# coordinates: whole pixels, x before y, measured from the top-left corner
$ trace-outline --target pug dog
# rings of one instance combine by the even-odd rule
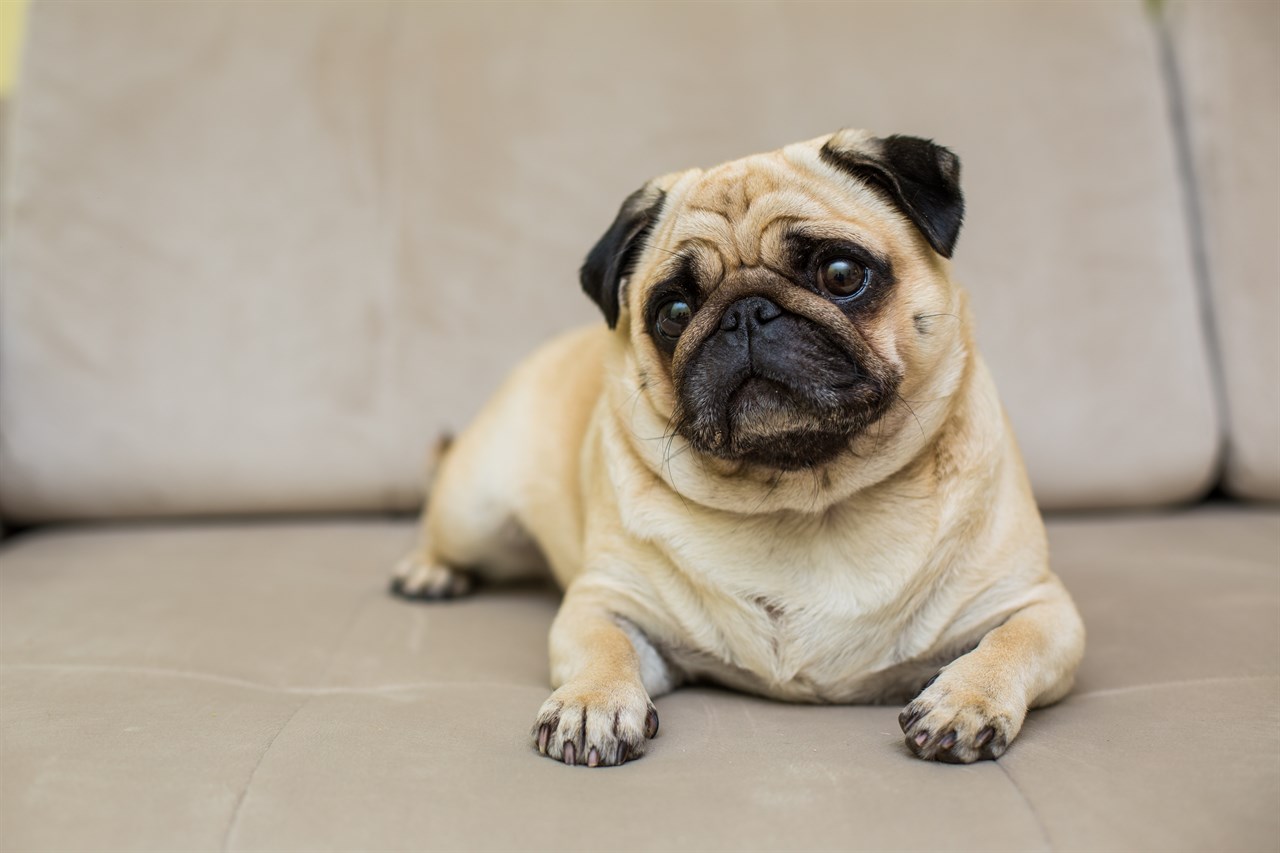
[[[581,284],[607,322],[557,338],[523,362],[440,460],[421,525],[421,542],[396,570],[392,588],[402,596],[432,600],[463,595],[479,580],[500,581],[550,571],[565,592],[548,640],[553,692],[537,713],[530,735],[537,752],[570,765],[616,766],[640,756],[659,728],[653,699],[689,682],[708,681],[785,701],[817,703],[907,703],[899,718],[907,749],[919,758],[960,763],[999,757],[1019,732],[1028,710],[1065,696],[1084,650],[1084,626],[1068,593],[1049,567],[1045,533],[1012,432],[974,338],[967,300],[948,270],[964,213],[957,155],[925,139],[846,130],[764,154],[656,178],[630,196],[581,269]]]

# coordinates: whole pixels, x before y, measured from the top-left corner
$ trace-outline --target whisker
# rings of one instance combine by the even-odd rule
[[[686,443],[681,449],[668,456],[668,462],[677,459],[692,450],[692,446]]]
[[[927,438],[927,435],[917,414],[912,407],[901,395],[894,391],[895,398],[905,406],[906,406],[915,420],[923,438]]]
[[[675,411],[669,419],[663,436],[667,438],[667,444],[663,451],[663,462],[667,469],[667,479],[672,489],[681,500],[687,513],[691,512],[687,501],[675,482],[673,468],[671,464],[673,458],[671,451],[674,441],[678,434],[679,428],[678,424],[679,412]],[[679,456],[687,447],[675,455]]]
[[[772,495],[778,486],[784,472],[778,471],[771,476],[769,486],[765,493],[752,509],[749,513],[745,514],[733,528],[731,532],[736,532],[744,524],[753,517]]]
[[[878,450],[882,435],[884,426],[884,420],[882,417],[877,423],[876,439],[871,453],[868,458],[868,459],[875,456]]]
[[[639,394],[644,390],[642,387],[638,387],[615,408],[615,415],[616,415],[630,402],[638,403]],[[634,414],[634,404],[631,412]]]

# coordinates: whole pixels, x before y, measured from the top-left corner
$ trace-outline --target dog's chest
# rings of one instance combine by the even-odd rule
[[[855,523],[795,526],[759,524],[749,534],[726,538],[707,528],[667,551],[675,570],[665,593],[680,641],[671,657],[691,674],[783,699],[836,702],[869,699],[882,691],[882,674],[920,650],[933,636],[932,626],[919,624],[917,599],[935,547],[929,528],[867,518]]]

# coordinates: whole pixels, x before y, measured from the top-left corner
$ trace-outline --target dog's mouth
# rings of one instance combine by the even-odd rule
[[[714,373],[711,365],[692,369],[682,388],[678,430],[697,451],[728,461],[742,461],[779,470],[811,468],[830,462],[849,449],[853,440],[881,417],[892,398],[892,391],[870,376],[861,375],[843,355],[806,375],[760,375],[748,365],[727,375]]]
[[[882,396],[874,392],[869,381],[850,381],[845,387],[828,389],[837,402],[824,399],[817,404],[785,384],[753,377],[742,384],[732,397],[725,416],[729,427],[727,445],[711,452],[718,456],[783,470],[810,468],[830,462],[848,449],[853,440],[883,413]]]
[[[735,397],[735,402],[728,411],[729,439],[727,446],[713,452],[720,456],[783,470],[791,470],[819,465],[837,456],[850,439],[837,424],[825,427],[795,402],[790,393],[774,383],[754,379],[748,381]]]

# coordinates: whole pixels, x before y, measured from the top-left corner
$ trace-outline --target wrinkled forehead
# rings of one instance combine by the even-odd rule
[[[734,268],[768,266],[784,249],[787,236],[798,232],[817,237],[854,240],[884,252],[890,247],[877,245],[888,220],[877,208],[883,206],[873,192],[827,166],[808,145],[791,147],[726,163],[709,170],[686,172],[668,192],[665,222],[655,237],[664,251],[713,263],[724,271]]]

